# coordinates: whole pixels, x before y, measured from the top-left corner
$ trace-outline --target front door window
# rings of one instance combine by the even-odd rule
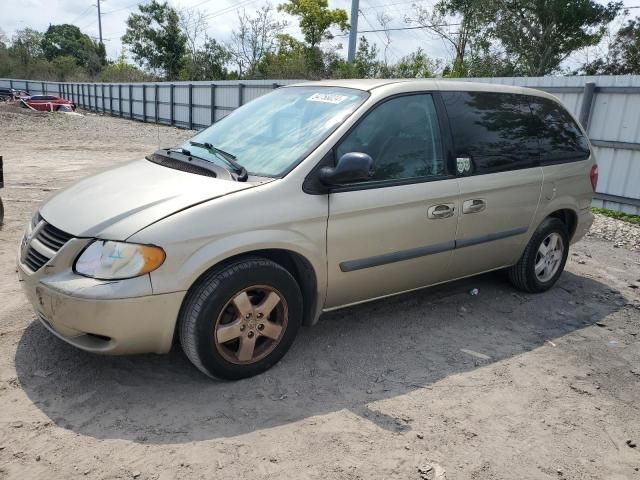
[[[370,180],[389,180],[428,177],[445,175],[444,162],[437,115],[432,97],[429,93],[393,98],[374,108],[355,128],[337,148],[337,158],[348,152],[366,152],[373,160],[373,172]]]

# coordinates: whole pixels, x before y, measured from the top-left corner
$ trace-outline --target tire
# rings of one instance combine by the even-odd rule
[[[179,337],[182,348],[189,359],[196,367],[208,376],[228,380],[234,380],[250,377],[263,372],[275,365],[285,354],[292,344],[302,323],[303,307],[301,291],[294,277],[279,264],[261,257],[247,257],[233,262],[221,268],[213,269],[198,281],[187,295],[179,319]],[[280,301],[273,307],[266,305],[275,302],[276,296]],[[251,359],[246,358],[251,347]]]
[[[528,293],[538,293],[546,291],[554,285],[562,273],[568,256],[569,246],[569,237],[566,226],[561,220],[549,216],[541,224],[534,233],[518,262],[507,270],[510,281],[517,288]],[[552,261],[550,258],[546,271],[542,270],[536,273],[536,261],[540,266],[544,255],[540,252],[543,242],[553,241],[555,237],[557,246],[561,242],[562,253],[555,250]],[[547,242],[544,247],[548,247]]]

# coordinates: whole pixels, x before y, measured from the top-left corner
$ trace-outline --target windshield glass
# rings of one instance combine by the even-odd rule
[[[302,160],[307,153],[314,148],[341,124],[368,96],[366,92],[348,88],[304,86],[281,88],[250,102],[196,135],[191,141],[204,144],[208,143],[235,156],[237,163],[245,167],[250,174],[262,176],[278,177],[285,174]],[[197,156],[210,161],[224,164],[213,151],[187,143],[182,146]]]

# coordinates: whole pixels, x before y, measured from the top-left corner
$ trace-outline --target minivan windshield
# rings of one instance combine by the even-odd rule
[[[244,167],[251,175],[274,177],[281,177],[294,167],[314,148],[339,126],[368,96],[367,92],[349,88],[310,86],[281,88],[248,103],[221,120],[199,133],[182,146],[196,156],[226,166],[225,162],[215,152],[216,148],[233,155],[237,163]],[[194,146],[192,142],[212,145],[215,149],[210,149]]]

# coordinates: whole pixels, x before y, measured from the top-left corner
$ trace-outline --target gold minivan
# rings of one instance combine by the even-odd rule
[[[55,336],[82,349],[103,354],[166,353],[177,338],[191,362],[207,375],[228,379],[252,376],[273,366],[289,349],[301,325],[314,325],[323,312],[498,269],[506,269],[515,287],[530,292],[542,292],[553,286],[564,269],[570,243],[580,240],[592,223],[590,206],[598,172],[586,134],[554,96],[525,88],[435,80],[346,80],[314,82],[284,87],[248,103],[178,147],[159,150],[149,156],[83,180],[49,199],[35,214],[19,247],[19,277],[40,321]]]

